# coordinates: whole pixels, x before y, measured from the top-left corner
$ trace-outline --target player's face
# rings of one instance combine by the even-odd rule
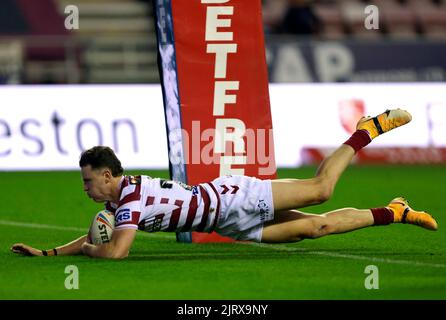
[[[107,189],[107,184],[108,180],[107,178],[106,169],[92,169],[90,165],[81,168],[81,172],[83,181],[83,186],[84,190],[90,198],[97,202],[103,202],[109,200],[107,196],[109,193]]]

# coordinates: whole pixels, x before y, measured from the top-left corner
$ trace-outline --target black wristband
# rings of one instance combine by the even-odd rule
[[[58,254],[57,250],[56,249],[55,247],[53,250],[55,256],[59,255]]]
[[[46,250],[42,250],[42,252],[43,256],[47,256],[48,254]]]

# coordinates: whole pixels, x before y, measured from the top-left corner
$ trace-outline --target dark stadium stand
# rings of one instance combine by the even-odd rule
[[[154,30],[151,0],[2,0],[0,4],[0,83],[150,83],[159,82],[156,53],[156,39]],[[279,34],[290,34],[296,36],[296,42],[301,39],[332,40],[360,39],[365,41],[412,40],[434,39],[438,41],[446,41],[446,0],[262,0],[265,31],[269,38]],[[76,5],[80,10],[80,28],[76,30],[66,30],[63,24],[67,15],[64,11],[68,5]],[[364,26],[364,8],[371,4],[379,8],[379,30],[367,30]]]
[[[4,0],[0,2],[0,35],[23,34],[29,32],[30,30],[27,20],[22,13],[19,6],[17,1],[11,0]]]
[[[319,0],[307,1],[303,0],[298,2],[311,7],[316,15],[321,21],[322,29],[318,34],[318,38],[327,39],[336,39],[350,37],[366,39],[375,39],[383,37],[400,38],[434,37],[446,39],[446,1],[440,0],[372,0],[368,1],[358,0]],[[297,2],[293,0],[264,0],[264,9],[274,12],[274,20],[266,13],[266,24],[269,30],[283,30],[280,26],[282,20],[287,14],[287,3]],[[368,5],[375,5],[379,10],[380,25],[379,32],[369,32],[364,27],[364,8]]]
[[[16,0],[1,0],[0,11],[4,18],[0,24],[0,76],[7,71],[3,71],[17,53],[8,55],[10,51],[8,43],[20,44],[23,56],[21,76],[21,83],[112,83],[116,82],[143,83],[158,81],[158,71],[156,65],[155,37],[150,3],[133,0],[108,1],[98,0]],[[67,5],[78,6],[80,14],[80,29],[66,30],[64,24],[66,15],[64,11]],[[12,81],[0,80],[0,83]]]
[[[0,33],[2,37],[2,43],[10,41],[18,41],[21,45],[22,49],[24,74],[23,74],[25,82],[51,83],[56,82],[67,83],[67,77],[63,75],[62,71],[58,76],[56,70],[64,69],[67,58],[66,42],[70,42],[71,33],[64,26],[64,17],[61,16],[58,8],[53,0],[42,0],[38,1],[28,0],[4,0],[0,2],[0,11],[4,19],[1,19],[0,28]],[[40,75],[34,79],[33,75],[34,71]],[[72,58],[73,62],[77,60],[75,54]]]

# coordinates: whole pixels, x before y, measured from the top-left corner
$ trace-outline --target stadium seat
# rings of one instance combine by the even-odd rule
[[[427,38],[437,38],[446,39],[446,6],[438,6],[431,3],[422,5],[422,3],[411,2],[410,7],[419,24],[422,34]]]
[[[288,0],[262,0],[262,14],[264,25],[265,33],[272,33],[277,32],[284,17],[288,4]]]
[[[80,82],[93,83],[151,83],[159,81],[157,62],[156,37],[150,1],[125,0],[0,0],[0,36],[13,37],[23,42],[23,73],[22,82],[27,83],[76,83]],[[79,29],[67,30],[65,27],[66,9],[68,5],[78,7],[80,16]],[[0,82],[12,81],[4,76],[0,76]]]
[[[82,59],[85,69],[85,83],[113,83],[117,82],[130,83],[142,83],[158,82],[159,78],[157,66],[156,41],[151,6],[146,2],[131,0],[58,0],[59,12],[63,12],[66,5],[73,4],[77,6],[82,15],[79,30],[76,30],[76,36],[83,42],[88,43],[83,53]]]
[[[72,40],[70,31],[65,29],[64,16],[58,12],[58,8],[53,0],[42,0],[38,1],[28,0],[2,0],[0,6],[0,35],[8,37],[12,37],[21,42],[23,50],[23,77],[22,81],[26,83],[53,83],[55,82],[60,83],[67,82],[67,75],[70,74],[74,75],[76,72],[67,71],[67,48],[66,44],[70,43],[69,47],[73,49],[75,45]],[[73,61],[72,65],[76,65],[76,49],[70,53]],[[35,76],[36,67],[43,71],[42,76]],[[55,76],[55,72],[64,76]],[[78,81],[77,77],[73,82]]]
[[[418,37],[417,26],[417,21],[415,16],[412,10],[408,6],[396,5],[389,5],[385,6],[380,10],[386,32],[390,38],[414,38]]]
[[[27,23],[26,19],[21,12],[20,8],[16,2],[12,0],[2,0],[0,3],[0,35],[23,34],[29,31],[29,26]]]
[[[340,9],[336,5],[318,4],[314,4],[313,6],[316,16],[321,20],[322,28],[320,32],[320,36],[324,38],[331,39],[339,39],[345,36],[343,19],[341,13]]]
[[[4,41],[0,41],[0,85],[7,84],[19,84],[22,82],[23,70],[23,43],[19,40],[11,40],[7,41],[3,40]]]

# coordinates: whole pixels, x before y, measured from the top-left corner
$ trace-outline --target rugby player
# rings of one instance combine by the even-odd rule
[[[370,226],[387,225],[394,223],[405,223],[419,226],[429,230],[437,230],[437,223],[433,217],[426,212],[413,210],[404,198],[398,197],[390,201],[385,207],[364,209],[344,208],[321,214],[308,214],[296,209],[325,202],[331,197],[337,181],[356,153],[380,135],[410,122],[412,118],[409,112],[401,109],[392,109],[374,117],[364,117],[360,119],[354,132],[350,138],[321,163],[314,177],[309,179],[288,179],[266,180],[245,176],[223,176],[209,182],[191,186],[178,182],[143,176],[124,176],[121,164],[112,149],[100,145],[83,152],[79,161],[83,182],[84,190],[91,199],[97,202],[105,202],[105,208],[113,212],[115,216],[115,226],[110,243],[93,245],[87,234],[69,243],[50,250],[40,250],[21,243],[13,245],[11,249],[14,253],[37,256],[65,255],[84,254],[93,257],[121,259],[127,257],[135,237],[137,230],[152,232],[160,231],[179,232],[195,231],[200,232],[213,232],[238,240],[271,243],[295,242],[308,238],[313,239],[328,235],[347,232]]]

